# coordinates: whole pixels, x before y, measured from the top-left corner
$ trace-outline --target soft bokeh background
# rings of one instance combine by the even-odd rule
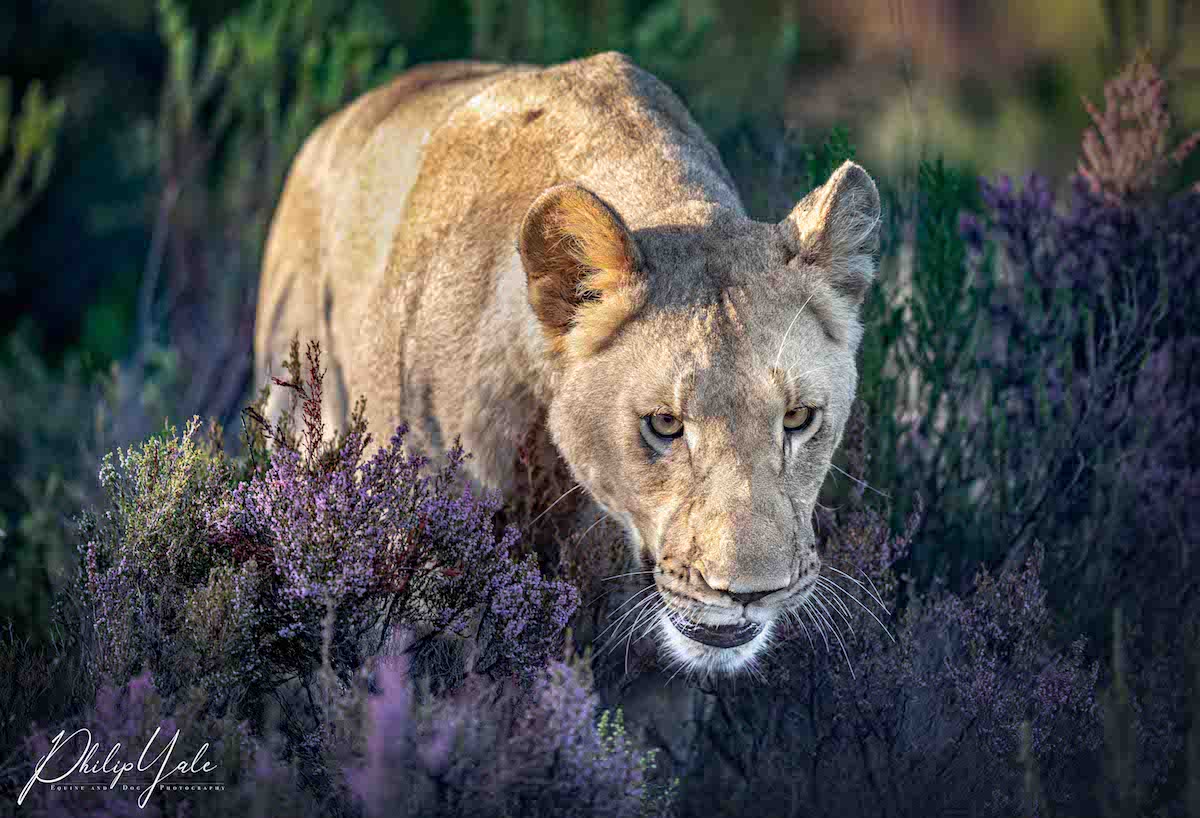
[[[1194,4],[1158,0],[977,3],[925,0],[872,0],[860,3],[688,0],[678,3],[612,0],[589,3],[364,0],[357,4],[405,51],[408,63],[468,57],[552,62],[615,46],[635,50],[682,92],[716,141],[731,140],[746,119],[765,120],[807,136],[844,123],[854,135],[862,159],[881,172],[909,163],[922,147],[935,147],[950,159],[971,161],[982,173],[1044,171],[1059,179],[1071,168],[1079,134],[1087,120],[1079,96],[1101,97],[1103,83],[1141,44],[1149,44],[1173,89],[1172,106],[1184,123],[1200,117],[1200,14]],[[0,333],[27,324],[37,347],[53,362],[78,349],[94,367],[130,351],[139,286],[154,222],[145,214],[150,175],[138,145],[137,127],[156,113],[166,61],[154,3],[129,0],[59,0],[55,2],[8,2],[0,19],[0,76],[11,76],[17,89],[38,78],[69,103],[58,163],[45,195],[3,246],[5,269],[0,284]],[[674,25],[695,34],[697,45],[684,57],[655,60],[655,34],[671,35]],[[231,2],[192,2],[183,6],[200,31],[210,28],[238,6]],[[629,22],[642,24],[643,44],[627,43]]]

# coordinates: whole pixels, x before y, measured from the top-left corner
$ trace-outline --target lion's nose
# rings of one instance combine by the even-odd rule
[[[709,589],[723,593],[742,604],[748,604],[789,587],[791,578],[786,572],[765,570],[731,577],[731,572],[724,571],[719,567],[700,560],[695,565],[700,583]]]

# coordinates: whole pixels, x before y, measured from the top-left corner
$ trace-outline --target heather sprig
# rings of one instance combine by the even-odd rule
[[[1099,664],[1085,662],[1083,640],[1075,640],[1066,652],[1055,651],[1050,614],[1040,580],[1043,554],[1039,545],[1019,570],[1008,570],[997,577],[981,571],[970,598],[947,594],[934,602],[930,615],[958,628],[963,653],[948,661],[948,675],[961,706],[998,758],[1011,758],[1017,755],[1020,724],[1028,719],[1032,723],[1032,750],[1046,768],[1045,758],[1096,749],[1099,741],[1099,716],[1095,695]]]
[[[1173,123],[1167,104],[1167,86],[1157,68],[1145,53],[1140,53],[1120,74],[1104,85],[1105,109],[1101,111],[1085,97],[1083,102],[1093,123],[1084,133],[1078,172],[1090,192],[1111,205],[1134,204],[1154,191],[1170,168],[1179,166],[1200,143],[1200,131],[1193,133],[1172,149],[1168,147]],[[1200,192],[1200,182],[1193,189]]]
[[[382,692],[371,697],[366,729],[368,738],[363,759],[346,771],[350,790],[364,804],[367,815],[477,816],[632,816],[665,814],[665,803],[649,779],[654,767],[654,754],[640,751],[626,735],[621,717],[605,712],[597,720],[595,695],[591,692],[585,667],[556,661],[538,674],[529,689],[509,685],[500,689],[475,682],[446,697],[428,698],[416,688],[402,660],[382,664],[375,681]]]
[[[94,659],[98,669],[109,679],[120,681],[138,670],[150,655],[178,657],[189,640],[183,630],[182,600],[196,587],[207,582],[210,572],[229,559],[231,553],[209,535],[208,515],[227,495],[231,473],[227,459],[204,446],[198,438],[199,420],[194,418],[179,436],[174,428],[141,444],[105,457],[99,479],[111,505],[100,513],[87,513],[81,520],[82,589],[85,602],[90,606],[96,638]],[[163,676],[175,684],[177,674],[164,668]]]

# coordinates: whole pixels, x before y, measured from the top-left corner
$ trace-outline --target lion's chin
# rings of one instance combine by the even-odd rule
[[[773,622],[760,625],[727,626],[694,630],[684,622],[682,627],[674,622],[670,613],[664,611],[659,615],[656,630],[660,643],[668,654],[669,666],[686,674],[733,674],[752,667],[756,659],[770,644]]]

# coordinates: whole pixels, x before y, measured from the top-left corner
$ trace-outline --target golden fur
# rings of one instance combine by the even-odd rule
[[[329,366],[326,413],[343,421],[355,396],[366,395],[369,426],[378,432],[411,422],[410,443],[436,457],[460,436],[478,483],[503,489],[512,485],[517,446],[544,416],[556,450],[596,502],[627,529],[636,557],[654,571],[659,638],[672,656],[709,670],[743,667],[768,643],[773,622],[806,599],[819,567],[811,524],[812,510],[855,394],[859,305],[872,276],[880,203],[874,184],[861,168],[848,162],[778,225],[750,221],[719,156],[672,92],[620,54],[604,54],[549,68],[459,63],[419,67],[357,101],[322,125],[305,144],[292,169],[269,237],[260,292],[255,353],[260,377],[281,360],[293,335],[321,340]],[[688,637],[669,622],[669,613],[693,623],[762,627],[752,642],[716,648]],[[668,443],[647,436],[645,418],[665,412],[684,420],[684,434]],[[803,432],[784,432],[781,417],[795,406],[812,406],[816,420]]]

